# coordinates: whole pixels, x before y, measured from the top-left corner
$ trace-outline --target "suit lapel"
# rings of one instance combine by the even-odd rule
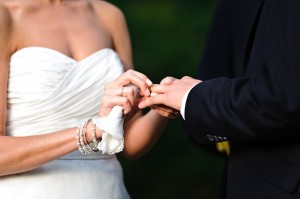
[[[250,58],[256,31],[257,26],[259,22],[260,17],[263,6],[264,0],[257,0],[245,1],[235,0],[231,2],[235,5],[232,6],[238,8],[233,10],[237,11],[233,13],[233,22],[234,20],[233,28],[234,36],[233,41],[235,58],[236,71],[238,76],[243,75]]]

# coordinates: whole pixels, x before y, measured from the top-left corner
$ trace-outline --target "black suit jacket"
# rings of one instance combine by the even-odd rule
[[[200,78],[209,79],[194,87],[189,94],[186,105],[185,125],[189,134],[200,144],[212,142],[207,135],[215,135],[216,139],[225,137],[229,139],[231,144],[231,154],[228,161],[227,192],[228,199],[264,199],[268,198],[277,199],[300,198],[299,180],[300,176],[300,0],[250,0],[246,1],[236,0],[221,0],[214,21],[199,71]]]

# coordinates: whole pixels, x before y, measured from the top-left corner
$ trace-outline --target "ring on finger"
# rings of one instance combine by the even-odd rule
[[[122,86],[121,89],[121,95],[123,98],[123,90],[124,86]]]

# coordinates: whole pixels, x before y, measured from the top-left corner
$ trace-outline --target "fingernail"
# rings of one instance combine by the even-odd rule
[[[148,79],[147,78],[146,83],[149,87],[150,86],[152,85],[152,82]]]
[[[150,95],[150,96],[154,96],[158,94],[154,92],[153,91]]]

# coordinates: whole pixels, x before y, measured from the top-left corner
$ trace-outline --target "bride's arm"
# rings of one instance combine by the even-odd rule
[[[0,176],[23,172],[30,170],[50,161],[58,158],[77,149],[76,140],[76,127],[57,132],[41,135],[22,137],[13,137],[8,135],[6,131],[6,121],[7,99],[7,92],[10,56],[12,52],[12,46],[14,46],[12,40],[13,34],[11,18],[6,8],[0,3]],[[88,139],[92,141],[91,134],[91,129],[89,125],[88,130]],[[97,137],[101,137],[101,132],[98,128]]]
[[[43,135],[20,137],[16,137],[6,136],[4,130],[1,130],[0,143],[0,176],[23,172],[33,169],[43,164],[56,159],[60,157],[77,149],[75,135],[75,127],[70,129],[57,132]],[[1,115],[2,117],[3,110],[1,110]]]
[[[160,136],[163,131],[168,119],[165,117],[163,117],[155,111],[151,110],[143,116],[141,112],[139,112],[128,122],[124,126],[125,130],[124,139],[125,141],[123,153],[127,158],[132,159],[138,158],[144,154],[150,149]],[[131,72],[136,72],[129,69],[133,69],[133,64],[131,46],[129,32],[127,27],[125,18],[122,12],[116,7],[107,2],[100,2],[107,4],[106,7],[105,12],[102,19],[106,24],[112,35],[113,45],[121,60],[123,64],[125,69],[129,74],[132,78],[135,75],[130,75]],[[118,85],[116,89],[120,89],[123,82]],[[126,104],[124,101],[121,103]],[[142,90],[145,90],[144,86]],[[101,11],[103,14],[103,9]],[[118,90],[115,92],[119,92]]]
[[[129,123],[125,124],[125,145],[123,153],[128,159],[136,159],[142,156],[151,149],[151,148],[157,141],[161,135],[164,130],[168,120],[167,118],[162,116],[153,110],[150,110],[147,114],[143,115],[139,112]]]

